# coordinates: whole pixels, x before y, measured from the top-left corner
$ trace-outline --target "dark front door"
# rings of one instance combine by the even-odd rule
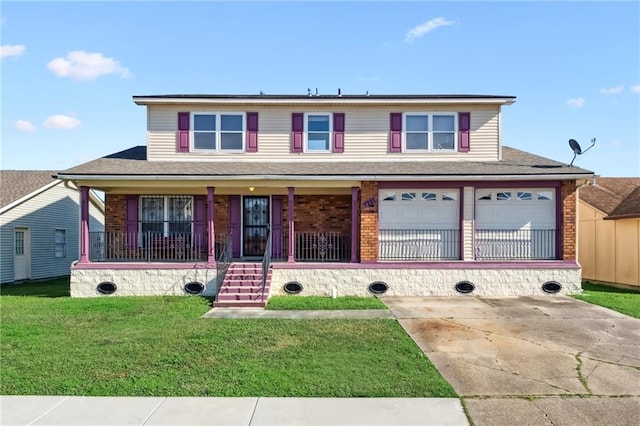
[[[246,257],[263,257],[265,250],[268,236],[269,218],[269,198],[257,196],[245,196],[243,203],[243,255]]]

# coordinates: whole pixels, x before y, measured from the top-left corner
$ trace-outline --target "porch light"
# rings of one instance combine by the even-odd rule
[[[251,191],[252,193],[255,189],[255,187],[251,186],[249,188],[250,193]]]

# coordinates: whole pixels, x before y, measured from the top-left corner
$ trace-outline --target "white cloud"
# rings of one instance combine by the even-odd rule
[[[630,88],[631,91],[635,93],[640,93],[640,85],[635,85]]]
[[[571,107],[575,108],[579,108],[583,107],[585,103],[585,99],[583,98],[573,98],[575,99],[571,99],[567,100],[567,104]]]
[[[606,95],[618,94],[622,92],[624,89],[624,85],[620,85],[618,86],[607,88],[602,88],[600,89],[600,93]]]
[[[23,55],[26,51],[26,47],[23,45],[2,45],[4,46],[0,46],[0,58]]]
[[[69,116],[61,115],[54,115],[47,118],[43,123],[44,127],[52,129],[70,130],[79,127],[82,123],[75,118]]]
[[[18,130],[27,132],[31,132],[35,131],[35,126],[31,123],[30,122],[25,120],[21,119],[17,120],[15,124],[15,128]]]
[[[454,25],[455,21],[448,20],[442,17],[438,17],[415,27],[408,31],[405,38],[405,42],[411,42],[415,39],[420,37],[431,31],[443,26]]]
[[[66,58],[56,58],[50,61],[47,66],[53,73],[61,77],[70,77],[78,81],[87,80],[94,80],[99,77],[105,75],[114,74],[118,75],[122,78],[127,78],[132,77],[128,69],[122,66],[118,61],[113,58],[106,58],[100,53],[91,53],[83,51],[72,51],[68,53]]]

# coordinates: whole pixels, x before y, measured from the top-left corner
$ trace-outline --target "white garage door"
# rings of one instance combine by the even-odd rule
[[[455,189],[400,189],[398,190],[381,190],[379,196],[379,229],[439,229],[454,230],[459,229],[459,191]]]
[[[476,229],[506,229],[510,230],[519,229],[555,229],[555,204],[554,189],[498,189],[476,189]]]

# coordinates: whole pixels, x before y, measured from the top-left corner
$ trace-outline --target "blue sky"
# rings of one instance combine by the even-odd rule
[[[569,163],[573,155],[567,141],[573,137],[585,148],[596,137],[596,146],[573,163],[603,176],[640,176],[640,2],[615,2],[142,2],[53,2],[3,1],[0,13],[1,46],[2,169],[63,169],[137,145],[145,145],[145,109],[131,102],[134,95],[199,93],[204,94],[307,94],[307,87],[322,94],[365,94],[484,94],[517,96],[516,103],[503,109],[502,144]]]

